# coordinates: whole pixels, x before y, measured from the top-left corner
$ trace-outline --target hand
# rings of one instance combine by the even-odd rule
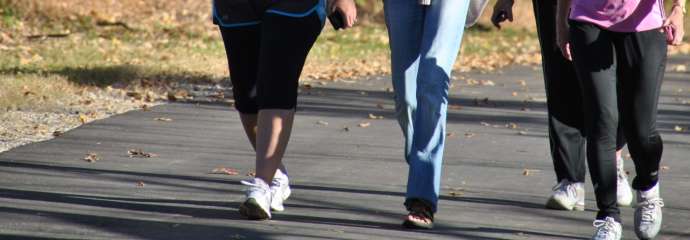
[[[499,29],[501,28],[500,24],[508,19],[511,23],[513,20],[513,15],[512,8],[514,4],[514,0],[498,0],[495,4],[494,6],[492,15],[491,20],[495,27]]]
[[[570,45],[570,39],[569,26],[566,24],[557,24],[556,31],[556,38],[557,44],[562,53],[563,56],[568,60],[572,61],[572,57]]]
[[[343,18],[344,28],[349,28],[353,27],[357,20],[357,13],[356,6],[354,0],[331,0],[328,8],[329,12],[338,11],[343,14]]]
[[[684,35],[684,18],[681,7],[675,4],[671,11],[671,13],[664,22],[664,27],[670,26],[674,30],[673,35],[673,39],[669,39],[668,44],[673,45],[679,45],[682,43]]]

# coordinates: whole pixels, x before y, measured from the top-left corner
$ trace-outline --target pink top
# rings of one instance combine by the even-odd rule
[[[592,23],[610,31],[621,32],[637,32],[655,29],[662,27],[664,18],[663,0],[572,0],[571,12],[570,19],[580,21]]]

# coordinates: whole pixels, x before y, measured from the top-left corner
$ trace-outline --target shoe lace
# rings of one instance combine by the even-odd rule
[[[607,218],[607,220],[596,220],[593,222],[593,226],[597,229],[596,236],[601,238],[608,239],[608,237],[612,236],[612,235],[614,231],[614,221]]]
[[[561,181],[561,182],[554,186],[552,190],[554,191],[558,191],[563,192],[569,197],[576,197],[577,195],[577,193],[576,188],[574,183],[567,182],[565,181]]]
[[[266,189],[264,185],[262,184],[257,183],[253,181],[242,180],[241,183],[243,185],[248,186],[251,190],[252,191],[267,191],[270,189]]]
[[[656,219],[657,215],[655,210],[658,206],[659,208],[664,206],[664,201],[660,198],[655,198],[657,199],[652,199],[644,201],[637,204],[642,208],[641,215],[641,220],[644,222],[654,222]]]

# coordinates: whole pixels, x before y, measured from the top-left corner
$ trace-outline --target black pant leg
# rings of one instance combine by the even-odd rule
[[[620,36],[616,41],[616,49],[619,67],[622,74],[620,82],[622,96],[621,101],[625,135],[629,143],[628,147],[634,162],[637,174],[633,182],[633,188],[639,190],[646,190],[654,186],[658,181],[658,172],[663,150],[663,143],[660,135],[656,128],[657,109],[661,85],[664,73],[667,54],[667,47],[664,34],[657,29],[649,31],[619,34]]]
[[[546,92],[548,113],[550,150],[558,182],[564,179],[574,182],[584,182],[586,169],[585,162],[585,152],[584,123],[581,88],[574,69],[572,63],[563,57],[556,43],[555,19],[557,1],[549,0],[533,0],[534,11],[536,19],[539,38],[541,46],[543,74],[546,88]]]
[[[615,155],[617,138],[619,110],[618,105],[616,70],[616,61],[614,45],[614,33],[601,29],[593,24],[571,21],[570,24],[572,53],[576,70],[581,83],[585,113],[585,124],[587,140],[587,157],[599,211],[596,219],[602,219],[606,217],[612,217],[620,222],[620,211],[617,205],[617,181]]]
[[[221,33],[225,48],[230,71],[231,81],[233,85],[233,95],[235,102],[235,107],[240,113],[247,114],[256,114],[258,110],[256,95],[256,89],[258,68],[259,60],[258,61],[260,46],[260,24],[238,27],[219,27]]]

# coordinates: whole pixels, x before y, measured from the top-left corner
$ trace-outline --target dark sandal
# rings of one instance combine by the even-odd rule
[[[403,226],[410,229],[432,229],[434,225],[433,223],[434,219],[432,209],[428,204],[423,201],[417,200],[410,200],[406,205],[408,206],[407,209],[409,213],[407,217],[403,223]]]

